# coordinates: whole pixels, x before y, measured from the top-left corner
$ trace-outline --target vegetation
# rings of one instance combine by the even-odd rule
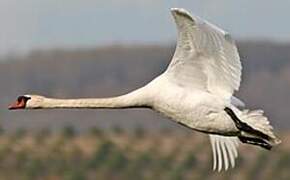
[[[101,132],[96,126],[86,133],[71,133],[75,131],[70,127],[66,127],[58,133],[52,133],[48,130],[41,130],[37,133],[26,132],[21,129],[13,134],[4,133],[0,138],[0,179],[25,179],[29,180],[38,179],[63,179],[67,180],[100,179],[121,179],[130,180],[141,179],[148,180],[156,179],[160,180],[199,179],[270,179],[290,179],[290,153],[288,144],[282,145],[272,151],[266,151],[259,148],[243,145],[241,146],[240,155],[237,163],[237,167],[226,172],[217,173],[212,171],[211,167],[212,165],[210,145],[207,136],[196,133],[167,132],[157,133],[148,132],[139,128],[135,131],[130,133],[119,128],[115,128],[111,131]],[[287,137],[287,133],[281,137]],[[139,135],[142,130],[142,136]]]

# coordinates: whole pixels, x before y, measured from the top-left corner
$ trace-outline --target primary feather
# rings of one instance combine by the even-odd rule
[[[221,171],[224,166],[224,168],[226,171],[229,167],[229,163],[233,168],[235,165],[235,160],[238,156],[237,147],[238,149],[239,141],[237,137],[229,137],[217,135],[209,135],[213,153],[213,170],[216,170]]]
[[[185,9],[173,8],[172,13],[176,23],[178,32],[178,38],[176,50],[173,58],[169,66],[168,70],[178,82],[186,86],[191,86],[205,89],[212,93],[226,98],[230,98],[235,90],[238,90],[241,79],[241,69],[242,69],[240,60],[236,45],[229,34],[212,24],[196,16],[191,16]]]

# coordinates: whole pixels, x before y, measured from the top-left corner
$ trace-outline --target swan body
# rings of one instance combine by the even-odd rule
[[[166,71],[143,87],[124,95],[108,98],[66,99],[60,99],[48,98],[37,95],[28,95],[20,96],[15,104],[13,104],[9,109],[45,109],[68,108],[88,108],[92,109],[99,108],[150,108],[165,115],[176,122],[197,131],[209,134],[213,152],[213,169],[220,171],[223,167],[226,171],[230,166],[235,167],[235,160],[238,155],[237,149],[240,142],[250,144],[257,145],[270,150],[275,145],[279,144],[280,140],[273,134],[273,129],[269,122],[261,110],[256,110],[252,111],[238,108],[244,106],[243,102],[233,96],[234,91],[239,89],[241,78],[241,71],[242,67],[236,45],[229,34],[212,24],[198,17],[190,15],[185,9],[173,8],[171,11],[176,23],[178,34],[178,39],[175,53]]]
[[[149,86],[153,91],[149,91],[156,93],[151,97],[154,97],[153,102],[149,105],[155,110],[163,114],[173,120],[179,123],[184,124],[192,129],[203,132],[219,134],[220,132],[223,134],[232,134],[238,131],[233,122],[230,118],[227,118],[227,116],[223,109],[228,103],[217,96],[207,92],[196,89],[185,88],[174,83],[170,81],[165,73],[153,81]],[[160,93],[160,88],[162,90]]]

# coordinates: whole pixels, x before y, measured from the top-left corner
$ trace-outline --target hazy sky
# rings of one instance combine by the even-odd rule
[[[32,49],[38,49],[58,47],[76,47],[97,46],[105,44],[122,43],[122,44],[133,43],[164,43],[173,42],[176,37],[175,26],[173,22],[169,11],[170,7],[182,7],[187,9],[193,13],[210,21],[228,31],[236,38],[251,38],[255,37],[283,41],[290,41],[290,25],[289,21],[290,13],[290,0],[271,1],[259,0],[168,0],[0,0],[0,54],[26,52]]]

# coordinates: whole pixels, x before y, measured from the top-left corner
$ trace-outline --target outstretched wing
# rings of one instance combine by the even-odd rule
[[[216,135],[209,135],[212,148],[213,156],[213,170],[216,170],[221,171],[224,166],[224,168],[226,171],[229,167],[229,165],[230,163],[233,168],[235,165],[235,160],[238,156],[238,152],[237,150],[239,143],[239,141],[237,137],[231,137]]]
[[[176,23],[178,31],[178,38],[176,50],[173,58],[166,72],[167,72],[171,80],[180,85],[184,86],[188,86],[191,88],[200,88],[229,99],[234,90],[238,90],[241,78],[241,65],[239,55],[235,44],[230,35],[217,27],[197,17],[191,16],[188,12],[183,9],[173,8],[172,13]]]

